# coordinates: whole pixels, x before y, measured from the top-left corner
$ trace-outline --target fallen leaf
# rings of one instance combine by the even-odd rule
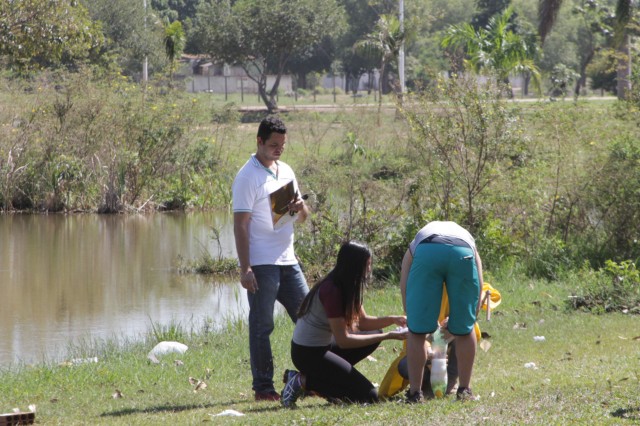
[[[484,340],[485,339],[491,338],[490,334],[484,331],[481,332],[481,336]]]
[[[57,403],[59,401],[58,398],[54,398],[56,397],[50,399],[50,403]]]
[[[510,387],[512,391],[515,391],[516,390],[514,386],[512,384]]]
[[[625,381],[630,380],[628,379],[630,378],[626,377],[619,380],[620,382]]]
[[[212,374],[213,370],[209,368],[206,368],[205,371],[205,379],[209,380]]]
[[[174,362],[175,365],[178,366],[183,366],[184,364],[184,362],[178,359],[177,358]]]
[[[513,327],[513,329],[525,329],[527,328],[526,323],[515,323]]]
[[[594,343],[597,345],[598,345],[602,342],[599,340],[598,340]]]
[[[487,340],[483,340],[480,342],[480,346],[483,351],[486,352],[490,349],[491,345],[491,342]]]
[[[198,380],[192,377],[189,377],[188,379],[190,384],[193,385],[197,385],[198,381]]]
[[[123,395],[121,391],[117,389],[116,389],[114,393],[112,394],[112,398],[115,399],[119,399],[123,398]]]
[[[194,392],[201,390],[203,390],[207,388],[207,384],[203,381],[200,381],[195,387]]]
[[[632,339],[634,340],[640,340],[640,336],[637,336]]]

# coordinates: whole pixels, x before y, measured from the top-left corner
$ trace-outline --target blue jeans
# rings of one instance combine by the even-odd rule
[[[274,328],[274,309],[276,300],[281,303],[294,323],[297,319],[297,310],[309,290],[300,266],[296,265],[260,265],[252,267],[258,286],[256,293],[247,292],[249,305],[249,336],[250,358],[253,380],[252,389],[257,392],[265,392],[274,390],[273,377],[274,372],[270,336]]]

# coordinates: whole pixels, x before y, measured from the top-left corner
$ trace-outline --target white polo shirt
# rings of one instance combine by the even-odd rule
[[[294,221],[290,221],[278,229],[274,229],[269,195],[293,180],[295,192],[299,190],[294,173],[290,166],[278,160],[278,176],[263,166],[253,154],[237,174],[232,186],[233,204],[233,212],[246,212],[251,213],[249,228],[249,254],[251,266],[262,265],[292,265],[298,263],[294,253]]]

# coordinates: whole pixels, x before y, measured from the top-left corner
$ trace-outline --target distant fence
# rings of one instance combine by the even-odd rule
[[[195,93],[200,92],[205,92],[223,94],[233,94],[237,93],[244,94],[258,94],[258,88],[257,83],[247,77],[241,76],[222,76],[192,75],[186,81],[186,91]],[[292,80],[291,76],[287,75],[281,77],[279,88],[285,92],[292,92]],[[275,76],[267,76],[267,88],[272,87],[275,81]]]

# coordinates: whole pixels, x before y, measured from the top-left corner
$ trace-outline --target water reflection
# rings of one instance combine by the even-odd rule
[[[207,320],[219,325],[231,318],[246,317],[246,297],[236,279],[228,283],[216,283],[209,277],[176,274],[175,266],[178,254],[190,260],[199,256],[205,248],[214,254],[218,253],[218,244],[211,237],[211,226],[219,228],[222,254],[227,257],[235,257],[232,228],[228,215],[207,213],[114,216],[92,215],[0,215],[0,366],[13,361],[37,362],[58,357],[70,341],[89,338],[134,337],[150,329],[151,323],[164,324],[174,322],[198,328]]]

